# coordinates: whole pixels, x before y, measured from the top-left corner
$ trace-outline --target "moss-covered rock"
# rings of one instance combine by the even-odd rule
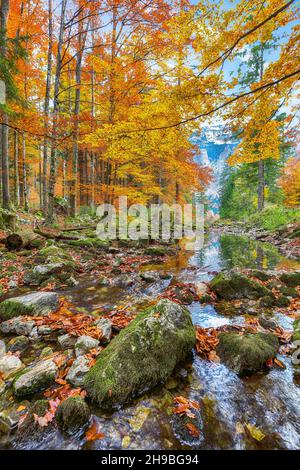
[[[248,278],[245,275],[232,271],[231,272],[218,274],[209,284],[211,290],[221,299],[230,300],[247,298],[248,299],[258,299],[262,297],[270,295],[272,296],[272,292],[257,282],[253,280]]]
[[[32,367],[29,367],[16,376],[13,383],[13,389],[14,393],[17,397],[21,397],[31,395],[44,389],[48,387],[54,380],[57,373],[57,367],[55,363],[51,360],[42,361]]]
[[[295,288],[283,286],[279,288],[279,292],[285,296],[294,298],[298,298],[299,296],[299,294]]]
[[[168,378],[177,363],[184,360],[195,344],[195,333],[188,310],[181,306],[164,298],[155,306],[141,313],[115,338],[111,342],[100,354],[96,364],[88,373],[85,378],[84,385],[92,399],[96,401],[100,407],[107,408],[124,403],[132,397],[140,394]]]
[[[154,246],[150,246],[145,249],[145,254],[152,256],[163,256],[167,254],[168,250],[169,249],[165,246],[160,246],[152,245]]]
[[[275,300],[273,296],[268,295],[263,297],[262,297],[259,302],[259,307],[271,308],[274,304]]]
[[[8,351],[14,353],[18,351],[22,353],[23,352],[27,349],[30,343],[28,337],[22,335],[11,339],[8,344]]]
[[[294,333],[292,339],[292,341],[300,341],[300,318],[296,320],[295,321],[293,326],[294,330]]]
[[[251,276],[256,278],[262,281],[268,281],[272,279],[273,275],[265,271],[259,270],[252,270],[250,273]]]
[[[88,423],[90,417],[90,413],[89,408],[84,399],[79,396],[74,396],[68,398],[61,403],[57,409],[55,416],[57,423],[61,430],[69,434],[77,432]]]
[[[290,301],[287,296],[281,295],[276,300],[276,306],[280,308],[288,307],[290,305]]]
[[[73,261],[65,260],[57,260],[57,262],[53,262],[46,264],[36,266],[25,273],[24,280],[24,284],[32,286],[39,286],[50,279],[56,279],[64,282],[74,274],[76,267],[75,263]]]
[[[285,283],[288,287],[295,287],[300,286],[300,271],[296,271],[296,272],[283,273],[280,277],[280,280]]]
[[[275,357],[279,346],[279,343],[277,337],[270,333],[260,333],[239,335],[238,333],[221,333],[219,336],[219,344],[217,348],[217,354],[225,364],[239,375],[244,375],[251,374],[264,369],[267,360]]]
[[[5,300],[0,305],[0,317],[2,320],[6,320],[23,315],[29,315],[33,316],[38,315],[45,315],[58,309],[59,307],[59,299],[57,294],[48,292],[34,292],[26,295]]]

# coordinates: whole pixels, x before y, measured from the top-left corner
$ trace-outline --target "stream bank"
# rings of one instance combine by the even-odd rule
[[[11,392],[6,391],[1,395],[2,409],[7,412],[7,402],[15,412],[11,419],[11,430],[1,435],[1,447],[6,448],[29,449],[207,449],[261,449],[282,448],[295,449],[299,447],[299,376],[297,367],[292,364],[291,355],[283,353],[290,341],[286,340],[277,357],[284,367],[273,367],[244,377],[240,376],[224,363],[211,360],[193,353],[183,364],[179,364],[168,379],[119,409],[102,411],[88,400],[92,421],[101,432],[101,438],[88,441],[84,427],[70,434],[60,431],[54,420],[44,427],[37,427],[39,436],[17,431],[19,417],[25,416],[32,405],[31,400],[20,399],[11,406]],[[179,293],[191,316],[195,327],[203,329],[226,329],[244,325],[247,319],[250,325],[265,312],[285,332],[292,333],[294,319],[299,313],[295,299],[290,299],[295,308],[271,306],[265,311],[258,307],[252,298],[228,300],[212,298],[204,303],[195,297],[196,290],[210,281],[221,271],[235,270],[249,272],[253,270],[272,272],[279,284],[277,272],[294,272],[299,269],[299,264],[282,256],[272,245],[257,243],[247,238],[213,232],[207,235],[204,249],[194,254],[175,247],[141,247],[109,247],[108,251],[95,253],[94,247],[84,248],[79,256],[75,250],[67,254],[77,257],[75,276],[76,285],[64,285],[58,296],[65,299],[65,314],[69,310],[75,312],[76,326],[81,337],[83,325],[91,335],[90,324],[84,324],[85,316],[93,314],[94,321],[107,319],[112,323],[112,334],[116,335],[140,312],[163,296],[177,300]],[[30,364],[34,356],[47,357],[58,350],[56,342],[32,341],[21,357],[22,362]],[[188,401],[182,405],[193,413],[198,432],[190,433],[180,414],[173,411],[180,406],[179,396]],[[29,286],[7,293],[11,297],[34,290]],[[96,345],[95,350],[88,358],[87,370],[99,355]],[[72,359],[74,344],[63,345]],[[33,401],[45,400],[44,394],[36,394]],[[40,325],[51,338],[51,328]],[[12,339],[5,335],[1,339],[7,345]],[[57,287],[48,283],[43,288],[53,290]]]

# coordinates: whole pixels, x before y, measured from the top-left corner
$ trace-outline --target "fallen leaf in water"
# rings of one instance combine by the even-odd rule
[[[283,362],[276,358],[275,357],[274,362],[278,367],[279,367],[283,369],[284,369],[286,368]]]
[[[17,408],[17,412],[20,412],[26,410],[26,406],[22,405],[21,405]]]
[[[196,438],[199,437],[200,433],[199,429],[193,424],[191,423],[187,423],[186,426],[187,430],[188,428],[189,433],[191,436]]]
[[[251,424],[246,423],[244,424],[246,428],[246,429],[252,437],[256,440],[260,442],[261,441],[266,437],[264,433],[258,428],[255,426]]]
[[[93,441],[102,439],[106,436],[101,432],[99,430],[99,426],[95,421],[86,432],[85,435],[87,441]]]

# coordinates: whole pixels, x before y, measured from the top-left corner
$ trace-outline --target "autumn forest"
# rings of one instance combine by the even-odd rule
[[[0,0],[0,449],[88,449],[106,450],[299,449],[299,423],[300,257],[300,186],[299,117],[300,43],[299,3],[291,0]],[[175,236],[175,217],[170,219],[170,239],[162,236],[130,239],[117,233],[114,240],[99,237],[97,208],[103,204],[119,205],[119,196],[126,196],[129,204],[142,204],[149,215],[153,204],[192,206],[199,202],[204,209],[204,240],[199,248],[187,249],[184,236]]]

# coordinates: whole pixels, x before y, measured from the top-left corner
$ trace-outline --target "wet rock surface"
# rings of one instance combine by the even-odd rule
[[[54,293],[42,292],[35,292],[22,296],[13,298],[3,301],[0,305],[0,319],[5,320],[22,315],[29,315],[34,316],[41,315],[45,315],[58,309],[59,305],[58,295]]]

